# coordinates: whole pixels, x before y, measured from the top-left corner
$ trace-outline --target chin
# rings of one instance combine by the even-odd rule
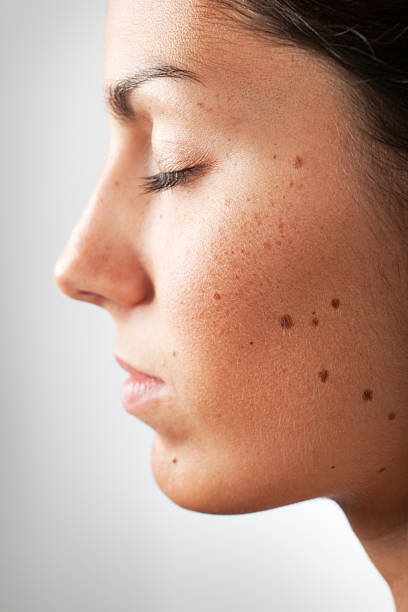
[[[242,482],[239,469],[236,473],[239,480],[228,477],[226,470],[222,468],[223,462],[217,461],[210,462],[207,456],[201,461],[197,451],[189,453],[179,447],[179,453],[176,446],[167,446],[157,433],[153,442],[151,454],[151,468],[156,483],[163,493],[173,502],[180,507],[192,511],[207,514],[225,515],[246,514],[267,510],[303,501],[303,499],[288,496],[286,486],[280,495],[277,487],[273,496],[265,494],[265,487],[254,485],[254,478],[250,477],[248,482]]]

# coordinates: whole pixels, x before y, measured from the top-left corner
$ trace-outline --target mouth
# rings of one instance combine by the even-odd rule
[[[164,381],[160,378],[153,376],[154,375],[139,370],[130,365],[122,359],[116,354],[114,356],[118,364],[133,377],[141,382],[154,381],[163,383]]]
[[[115,354],[115,359],[121,367],[131,375],[124,383],[121,392],[121,401],[126,411],[136,416],[142,408],[148,403],[155,399],[159,393],[165,386],[165,382],[161,379],[146,373],[138,370],[124,361]]]

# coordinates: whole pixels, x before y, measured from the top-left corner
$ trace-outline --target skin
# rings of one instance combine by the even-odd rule
[[[207,86],[163,78],[141,86],[129,99],[141,117],[125,124],[110,116],[110,153],[91,197],[55,267],[56,284],[69,296],[99,305],[110,312],[118,329],[115,353],[131,365],[166,381],[165,392],[137,416],[156,431],[151,456],[152,471],[158,485],[177,505],[199,512],[225,514],[255,512],[325,495],[340,504],[363,545],[392,588],[399,610],[408,609],[408,583],[402,570],[408,559],[408,451],[406,318],[399,264],[405,257],[397,241],[386,238],[362,180],[367,162],[355,156],[356,127],[351,124],[347,97],[332,69],[302,50],[267,43],[232,24],[196,0],[117,0],[108,3],[104,73],[106,84],[158,60],[197,72]],[[188,185],[148,195],[140,188],[140,177],[192,166],[205,154],[212,167]]]

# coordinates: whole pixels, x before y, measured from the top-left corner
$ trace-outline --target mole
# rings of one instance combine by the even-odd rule
[[[115,180],[114,183],[115,186],[118,187],[120,186],[120,182],[117,180]]]
[[[252,345],[255,343],[252,341],[250,341],[249,344]]]
[[[282,327],[282,328],[286,328],[289,329],[294,326],[294,323],[292,317],[289,315],[287,314],[280,317],[280,323]]]
[[[298,155],[297,155],[294,162],[294,167],[297,169],[301,168],[303,165],[303,159]]]
[[[332,299],[331,304],[334,307],[332,308],[338,309],[340,305],[340,300],[338,299]]]
[[[365,401],[372,401],[373,397],[373,391],[369,389],[365,389],[362,395],[362,396]]]
[[[333,465],[332,467],[331,465],[331,469],[335,469],[337,467]]]
[[[328,377],[328,371],[324,369],[319,372],[319,376],[322,382],[326,382],[326,381]]]
[[[313,318],[312,322],[314,326],[318,326],[319,322],[319,319],[315,318]]]
[[[179,461],[178,460],[175,456],[172,461],[174,465],[175,464]]]
[[[215,300],[220,300],[221,298],[220,294],[216,292],[215,294],[214,292],[214,296],[213,296]]]
[[[270,241],[268,239],[263,245],[265,249],[272,249],[272,245]]]
[[[377,471],[380,473],[385,471],[386,469],[386,467],[382,467]]]
[[[176,357],[177,353],[176,351],[173,351],[172,356],[175,357]]]
[[[396,418],[396,414],[394,412],[390,412],[392,413],[389,413],[388,418],[390,420],[394,420]]]

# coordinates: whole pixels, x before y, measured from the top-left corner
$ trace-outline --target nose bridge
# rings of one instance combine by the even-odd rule
[[[138,229],[141,225],[137,217],[136,203],[132,210],[126,210],[126,193],[123,186],[119,186],[119,180],[113,163],[107,162],[85,208],[75,226],[69,239],[55,265],[54,274],[56,284],[65,293],[73,298],[105,305],[107,301],[131,306],[145,299],[152,292],[152,286],[140,254],[141,242]]]

